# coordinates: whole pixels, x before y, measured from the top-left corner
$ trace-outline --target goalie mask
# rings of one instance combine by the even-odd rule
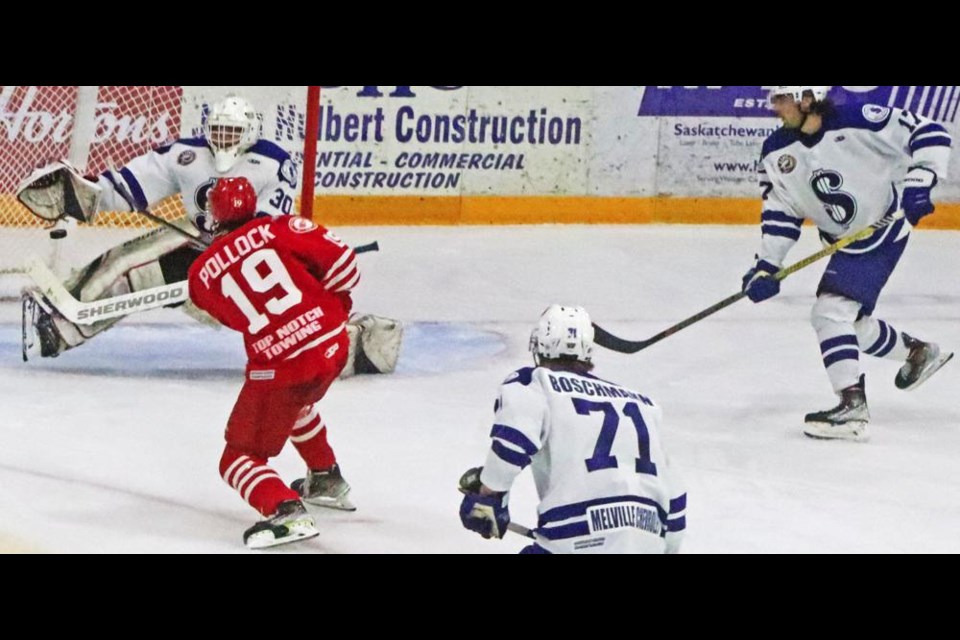
[[[769,96],[771,101],[775,96],[782,95],[787,95],[792,97],[795,102],[799,104],[802,100],[804,93],[810,91],[815,102],[819,102],[825,99],[830,88],[829,86],[772,86]]]
[[[534,361],[539,365],[541,359],[573,359],[586,363],[591,362],[594,340],[594,331],[590,317],[582,307],[564,306],[555,304],[547,308],[541,316],[538,324],[531,333],[530,348],[534,355]]]
[[[208,145],[214,154],[216,170],[222,173],[231,169],[239,159],[240,155],[256,143],[260,134],[260,121],[252,105],[245,99],[233,95],[212,105],[203,129],[204,136]]]
[[[257,207],[257,193],[247,178],[239,177],[220,178],[208,194],[208,207],[213,222],[212,227],[215,233],[225,228],[233,228],[244,224],[255,216]]]

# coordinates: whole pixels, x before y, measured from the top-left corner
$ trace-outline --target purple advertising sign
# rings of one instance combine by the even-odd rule
[[[765,117],[772,116],[768,101],[768,93],[772,86],[647,86],[638,111],[638,116],[706,116],[735,117]],[[833,86],[827,95],[838,104],[857,103],[871,103],[904,108],[938,121],[952,122],[956,120],[960,95],[960,86]]]

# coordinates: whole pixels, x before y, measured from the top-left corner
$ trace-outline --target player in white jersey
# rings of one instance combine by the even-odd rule
[[[289,154],[275,143],[260,139],[260,119],[250,102],[232,95],[212,105],[201,137],[180,139],[134,159],[118,170],[108,170],[95,179],[84,179],[64,163],[56,163],[32,176],[22,188],[21,199],[39,217],[53,221],[67,214],[90,223],[99,212],[140,210],[180,193],[187,218],[175,224],[208,242],[211,238],[207,211],[207,194],[220,177],[245,177],[256,189],[258,215],[280,216],[292,213],[298,174]],[[87,302],[184,281],[190,266],[204,249],[175,230],[162,227],[107,251],[89,264],[75,271],[64,286],[77,298]],[[349,323],[350,357],[345,374],[387,372],[395,368],[403,326],[397,321],[366,314]],[[54,357],[81,344],[114,325],[121,317],[86,325],[69,322],[33,291],[24,297],[24,319],[31,318],[42,357]],[[183,309],[200,320],[208,319],[189,302]],[[73,188],[65,198],[62,183],[51,179],[61,174]]]
[[[669,465],[661,443],[661,409],[648,398],[635,391],[592,375],[593,327],[584,308],[553,305],[544,312],[530,338],[536,366],[516,370],[501,384],[491,436],[492,442],[484,467],[467,470],[461,479],[460,488],[465,494],[459,513],[465,527],[487,538],[502,538],[509,522],[508,496],[516,476],[530,465],[540,499],[535,542],[520,553],[675,553],[686,527],[686,497]]]
[[[755,303],[777,295],[781,283],[769,277],[781,268],[788,251],[799,238],[804,218],[815,223],[824,242],[831,243],[859,231],[902,209],[904,217],[833,255],[820,282],[811,317],[829,379],[841,402],[835,408],[806,415],[804,433],[814,438],[866,440],[869,417],[859,353],[905,362],[894,379],[897,388],[913,390],[937,371],[954,355],[942,352],[937,344],[916,339],[873,316],[878,297],[905,249],[911,229],[934,210],[930,191],[946,174],[952,139],[943,126],[905,110],[874,105],[835,106],[826,96],[829,86],[778,86],[771,91],[771,105],[784,125],[764,141],[759,179],[763,200],[761,248],[754,265],[743,278],[743,288]]]

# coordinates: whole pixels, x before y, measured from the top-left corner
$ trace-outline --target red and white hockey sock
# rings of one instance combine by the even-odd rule
[[[268,516],[275,514],[280,503],[289,500],[298,500],[300,496],[286,485],[274,470],[268,466],[265,459],[248,455],[234,449],[228,445],[225,449],[220,462],[220,472],[225,482],[237,490],[244,500],[263,515]]]
[[[325,423],[314,406],[303,412],[296,423],[292,433],[290,439],[310,469],[327,469],[336,463],[336,457],[327,440],[327,431]]]

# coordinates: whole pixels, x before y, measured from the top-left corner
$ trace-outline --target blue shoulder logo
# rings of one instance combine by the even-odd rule
[[[297,186],[297,170],[291,159],[286,159],[281,164],[279,172],[279,176],[282,180],[287,182],[291,187],[296,188]]]
[[[877,123],[882,122],[888,118],[891,112],[890,108],[881,106],[868,104],[863,106],[862,111],[863,117],[868,121],[872,123]]]
[[[777,166],[780,172],[784,174],[789,174],[796,168],[797,162],[796,158],[793,155],[785,154],[778,158],[777,162]]]

